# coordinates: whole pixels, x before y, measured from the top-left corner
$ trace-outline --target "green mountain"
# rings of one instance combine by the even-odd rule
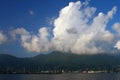
[[[82,55],[78,55],[70,53],[66,53],[54,51],[55,52],[52,52],[48,54],[41,54],[37,56],[29,58],[18,58],[13,56],[2,54],[0,56],[0,68],[1,70],[6,69],[11,69],[17,71],[15,70],[19,70],[19,71],[24,69],[32,71],[45,70],[72,70],[70,71],[75,70],[92,69],[106,69],[104,68],[110,69],[120,64],[120,60],[119,58],[112,55],[105,54],[101,54],[87,55],[89,54]]]

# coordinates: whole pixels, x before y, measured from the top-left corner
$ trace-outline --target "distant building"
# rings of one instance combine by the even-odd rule
[[[93,70],[89,70],[91,71],[89,71],[87,72],[91,74],[95,72]]]

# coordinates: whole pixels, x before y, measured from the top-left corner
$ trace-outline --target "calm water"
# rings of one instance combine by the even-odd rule
[[[0,74],[0,80],[120,80],[120,74],[105,74],[101,73],[103,74],[50,74],[52,75],[44,74]]]

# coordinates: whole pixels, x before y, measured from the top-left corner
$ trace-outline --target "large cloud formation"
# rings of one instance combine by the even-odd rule
[[[59,17],[56,19],[54,23],[55,27],[53,31],[54,33],[54,41],[56,46],[58,50],[65,51],[71,51],[75,53],[95,53],[99,52],[104,51],[104,47],[101,45],[97,45],[99,42],[104,41],[108,42],[112,40],[113,38],[113,34],[106,30],[105,29],[108,22],[113,16],[113,13],[114,15],[116,11],[116,7],[113,7],[111,11],[110,10],[107,14],[103,14],[102,12],[98,14],[99,15],[93,18],[93,14],[95,13],[96,9],[97,8],[86,6],[88,7],[84,7],[84,4],[83,4],[79,1],[74,3],[72,2],[70,2],[69,5],[61,10],[60,13]]]
[[[96,16],[95,17],[95,13],[97,9],[94,7],[90,7],[88,4],[88,2],[84,2],[82,3],[79,1],[76,2],[70,2],[69,5],[60,10],[59,15],[55,20],[54,22],[53,37],[50,37],[47,27],[40,28],[37,35],[32,34],[23,28],[19,28],[12,31],[12,34],[15,39],[16,35],[20,35],[21,39],[21,45],[26,49],[31,52],[43,52],[53,50],[68,52],[76,53],[78,54],[91,53],[91,54],[95,53],[99,53],[106,52],[106,48],[108,43],[110,46],[114,38],[114,34],[107,30],[106,29],[108,23],[113,17],[113,16],[116,12],[117,8],[115,7],[114,7],[109,11],[105,14],[101,12]],[[117,28],[116,26],[115,30]],[[112,45],[111,47],[113,47]]]

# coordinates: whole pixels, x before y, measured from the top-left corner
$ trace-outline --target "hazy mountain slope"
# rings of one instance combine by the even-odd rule
[[[117,57],[111,55],[103,54],[87,55],[78,55],[70,53],[65,53],[54,51],[56,52],[52,52],[48,54],[41,54],[37,56],[29,58],[17,58],[13,56],[7,55],[2,55],[1,53],[0,58],[0,66],[3,67],[3,66],[6,67],[21,68],[25,68],[23,67],[29,68],[33,68],[35,69],[39,67],[41,69],[52,69],[56,68],[69,69],[71,70],[72,69],[74,70],[82,68],[88,68],[86,67],[93,68],[97,68],[102,67],[100,68],[106,67],[110,67],[115,66],[119,64],[120,64],[120,59]]]

